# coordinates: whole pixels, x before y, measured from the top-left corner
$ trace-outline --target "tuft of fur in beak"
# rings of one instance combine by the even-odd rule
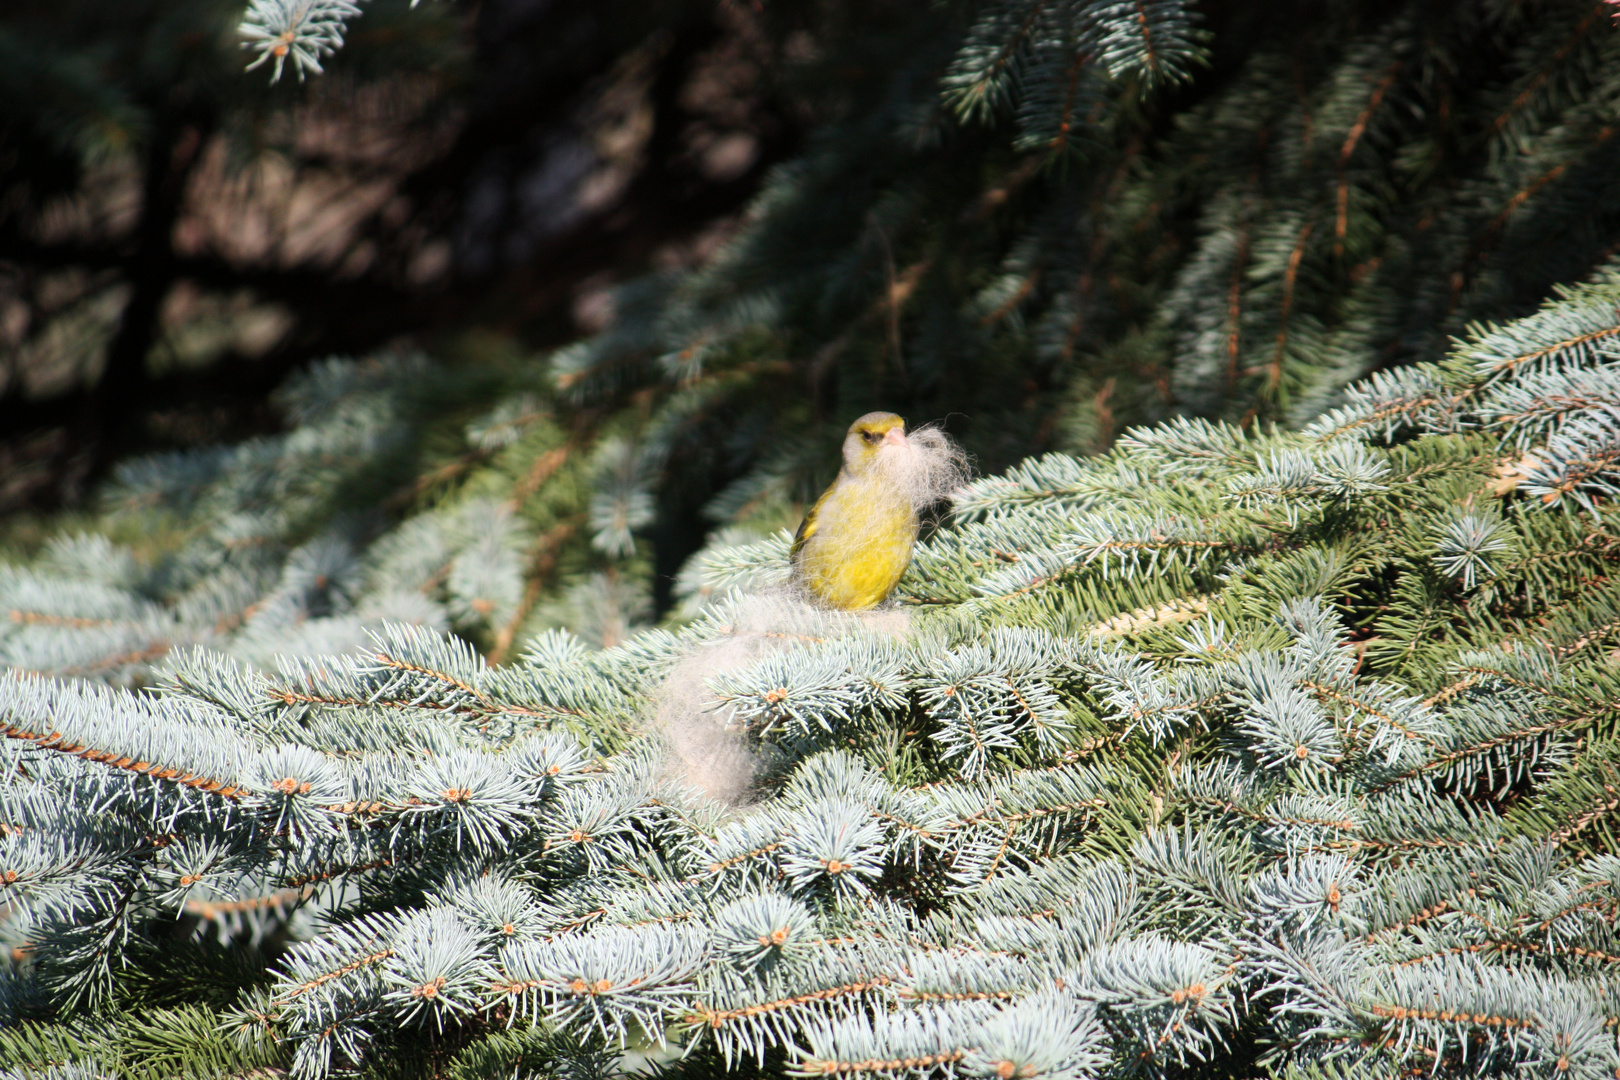
[[[884,480],[910,502],[915,512],[921,513],[947,499],[968,480],[970,472],[965,454],[937,426],[922,426],[907,434],[897,427],[885,432],[876,467]]]

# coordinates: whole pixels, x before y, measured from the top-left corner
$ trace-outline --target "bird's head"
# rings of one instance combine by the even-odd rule
[[[885,412],[871,412],[860,417],[849,427],[842,449],[844,468],[852,474],[859,475],[874,467],[887,448],[908,446],[904,419],[896,414]]]

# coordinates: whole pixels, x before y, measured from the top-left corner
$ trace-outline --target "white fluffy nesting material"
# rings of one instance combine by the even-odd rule
[[[715,676],[741,671],[772,652],[857,633],[905,636],[909,629],[909,612],[899,608],[857,613],[831,611],[812,603],[791,589],[744,594],[728,601],[718,620],[721,633],[696,645],[671,667],[659,690],[654,724],[669,746],[671,773],[682,783],[719,802],[738,807],[750,802],[759,764],[744,726],[711,687]]]
[[[904,443],[882,445],[876,458],[876,469],[883,478],[906,495],[914,511],[919,514],[948,499],[971,479],[970,461],[964,451],[938,426],[926,425],[907,433]]]

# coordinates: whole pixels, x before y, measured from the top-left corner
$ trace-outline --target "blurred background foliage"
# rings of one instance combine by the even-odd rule
[[[1101,451],[1127,426],[1185,413],[1292,427],[1335,404],[1344,385],[1374,369],[1436,358],[1470,320],[1518,316],[1613,253],[1620,238],[1620,69],[1611,8],[1588,0],[1062,3],[1045,0],[545,0],[371,1],[321,75],[270,81],[246,67],[237,0],[12,0],[0,20],[0,537],[18,570],[0,577],[2,659],[25,668],[138,679],[174,647],[200,641],[249,657],[351,648],[380,619],[454,628],[497,660],[545,627],[564,623],[606,645],[701,602],[693,565],[794,523],[833,471],[844,426],[872,407],[945,423],[989,473],[1042,450]]]

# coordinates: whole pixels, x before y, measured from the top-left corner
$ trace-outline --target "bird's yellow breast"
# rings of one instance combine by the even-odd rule
[[[841,477],[813,508],[794,556],[795,578],[828,605],[845,610],[862,610],[876,606],[892,591],[909,564],[918,528],[918,518],[905,495],[880,479],[864,480]]]

